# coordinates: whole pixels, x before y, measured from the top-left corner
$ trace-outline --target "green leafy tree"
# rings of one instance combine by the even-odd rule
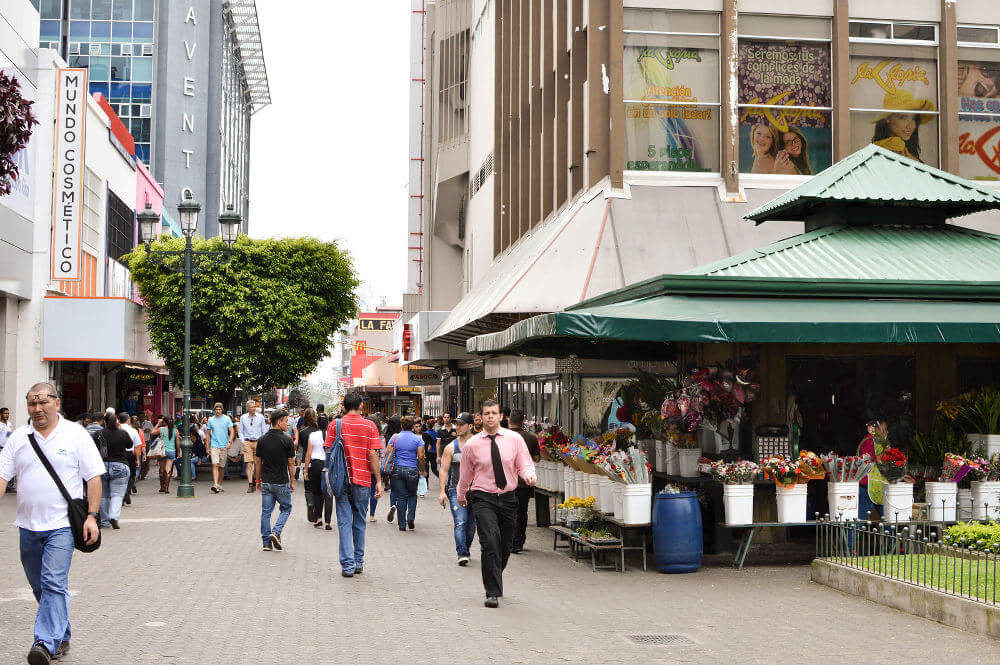
[[[207,393],[228,404],[238,386],[254,394],[280,386],[295,385],[326,356],[332,335],[357,313],[359,280],[348,252],[335,243],[309,238],[254,240],[241,235],[232,249],[230,261],[198,271],[192,278],[191,362],[192,393]],[[183,257],[171,257],[167,268],[151,262],[143,245],[125,257],[145,303],[152,345],[175,377],[183,377],[184,277],[177,270]],[[224,250],[221,239],[194,239],[195,250]],[[170,238],[153,243],[153,249],[182,250],[184,238]]]

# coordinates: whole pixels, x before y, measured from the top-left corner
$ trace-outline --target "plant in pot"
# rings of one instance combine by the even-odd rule
[[[732,462],[717,461],[712,464],[710,470],[712,477],[723,484],[723,493],[726,521],[728,525],[749,524],[753,522],[753,504],[754,488],[753,481],[759,476],[761,469],[756,463],[746,460],[739,460]]]
[[[684,388],[691,397],[698,400],[702,417],[699,425],[703,451],[717,454],[724,450],[736,448],[739,424],[745,414],[745,406],[755,399],[760,389],[759,384],[753,382],[753,372],[748,368],[733,368],[716,365],[707,365],[691,372],[683,381]]]
[[[958,484],[973,468],[963,456],[949,452],[944,455],[941,465],[941,473],[936,481],[928,481],[925,485],[926,501],[928,505],[929,517],[930,521],[954,521],[957,517],[957,508]]]
[[[968,476],[972,478],[970,485],[971,492],[972,512],[971,519],[980,521],[989,519],[994,520],[1000,518],[1000,454],[995,454],[988,459],[980,457],[969,461],[971,467]]]
[[[984,386],[958,398],[950,403],[944,403],[940,409],[942,413],[948,415],[964,432],[972,443],[984,446],[986,455],[989,456],[1000,451],[1000,390],[990,387]]]
[[[678,463],[678,475],[682,477],[695,478],[699,476],[698,465],[698,461],[701,456],[701,451],[696,436],[692,433],[678,430],[671,435],[671,440],[675,446]]]
[[[786,456],[781,455],[768,457],[759,464],[768,477],[775,482],[778,522],[789,523],[804,522],[806,518],[806,484],[798,484],[800,473],[799,462]]]

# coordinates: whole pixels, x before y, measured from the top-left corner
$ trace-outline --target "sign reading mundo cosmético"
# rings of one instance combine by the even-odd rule
[[[960,61],[958,66],[959,124],[959,173],[964,177],[976,180],[1000,180],[1000,91],[1000,62]]]
[[[811,175],[831,166],[831,112],[820,108],[774,108],[779,107],[831,107],[830,50],[828,44],[794,43],[779,43],[767,41],[741,40],[739,44],[739,118],[740,172],[792,175]]]
[[[53,209],[51,279],[63,281],[77,281],[81,280],[80,259],[82,240],[82,196],[85,141],[85,123],[87,108],[87,70],[75,68],[58,69],[58,79],[55,146],[56,156]]]

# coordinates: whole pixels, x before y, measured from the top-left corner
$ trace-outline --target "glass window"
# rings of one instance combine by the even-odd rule
[[[1000,179],[1000,50],[963,48],[959,52],[958,75],[959,117],[959,174],[969,179],[995,181]]]
[[[138,21],[150,21],[154,20],[154,0],[135,0],[134,5],[134,19]]]
[[[89,91],[91,95],[99,93],[107,99],[109,95],[109,87],[108,83],[93,83],[93,82],[89,84]],[[92,64],[91,73],[93,70],[93,66]]]
[[[134,57],[132,59],[132,80],[141,82],[152,81],[152,58]]]
[[[118,83],[112,82],[110,85],[109,101],[114,104],[121,103],[128,103],[130,99],[130,87],[128,83]]]
[[[90,19],[90,0],[71,0],[70,7],[70,19]]]
[[[957,31],[957,39],[960,44],[1000,44],[1000,30],[995,26],[958,26]]]
[[[43,20],[40,27],[41,41],[58,41],[60,37],[60,21],[56,20]]]
[[[794,34],[829,35],[829,22],[823,20],[757,16],[749,15],[740,17],[740,31],[759,33],[769,31],[772,38],[741,37],[738,46],[739,70],[739,125],[740,171],[746,173],[797,175],[813,175],[832,164],[831,97],[831,45],[824,41],[800,41],[779,39]]]
[[[70,38],[74,40],[89,40],[90,30],[90,23],[87,21],[72,21],[70,24]]]
[[[62,0],[41,0],[39,3],[37,0],[33,0],[33,3],[39,11],[41,19],[61,19],[62,4]]]
[[[152,43],[153,39],[153,23],[133,23],[133,39],[138,42],[148,43]]]
[[[112,0],[92,0],[92,13],[91,18],[95,20],[110,20],[112,17]]]
[[[145,142],[150,142],[150,118],[133,118],[131,121],[131,134],[136,141]]]
[[[113,0],[113,7],[112,18],[116,20],[123,20],[128,21],[132,20],[132,0]]]
[[[714,14],[627,9],[624,53],[624,79],[626,154],[626,168],[632,170],[667,171],[719,171],[720,157],[718,16]],[[690,34],[673,34],[680,29],[690,30]]]
[[[92,56],[90,60],[89,75],[91,80],[96,81],[108,81],[110,78],[110,58],[106,56]]]
[[[118,43],[125,42],[132,42],[131,35],[132,24],[123,22],[114,22],[112,25],[112,33],[113,41]]]
[[[111,57],[111,81],[129,81],[131,77],[130,74],[130,58],[126,57]]]
[[[110,41],[111,33],[111,23],[106,21],[95,21],[91,23],[91,36],[94,41]]]
[[[903,22],[871,21],[856,20],[850,22],[849,31],[851,40],[871,40],[878,41],[889,40],[900,41],[900,40],[937,43],[937,24],[923,24]]]
[[[69,57],[68,62],[69,67],[74,68],[88,68],[89,58],[86,56],[73,55]]]
[[[132,98],[137,103],[150,103],[151,97],[151,85],[145,84],[134,84],[131,86],[132,90]]]
[[[139,159],[145,164],[148,165],[150,161],[150,144],[141,144],[137,143],[135,146],[136,156]]]
[[[894,152],[936,167],[939,161],[937,112],[938,108],[936,48],[881,44],[854,43],[851,47],[849,74],[851,113],[851,142],[853,151],[874,143]]]

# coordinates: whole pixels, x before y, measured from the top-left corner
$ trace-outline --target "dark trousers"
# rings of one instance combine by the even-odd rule
[[[522,550],[526,540],[526,531],[528,512],[528,504],[533,495],[533,487],[518,487],[515,491],[517,502],[517,522],[512,545],[514,550]]]
[[[474,515],[482,551],[481,558],[482,577],[486,596],[503,596],[502,573],[506,566],[510,556],[516,524],[517,501],[514,492],[496,495],[478,491],[468,492],[468,504]]]
[[[430,473],[433,473],[436,477],[438,474],[438,467],[436,458],[435,453],[429,453],[427,457],[427,465],[428,473],[427,477],[429,478]]]
[[[307,484],[312,496],[311,504],[308,505],[309,521],[316,522],[322,515],[326,524],[331,524],[333,505],[333,498],[326,496],[322,486],[323,469],[325,465],[322,460],[311,460],[309,470],[309,480]]]

